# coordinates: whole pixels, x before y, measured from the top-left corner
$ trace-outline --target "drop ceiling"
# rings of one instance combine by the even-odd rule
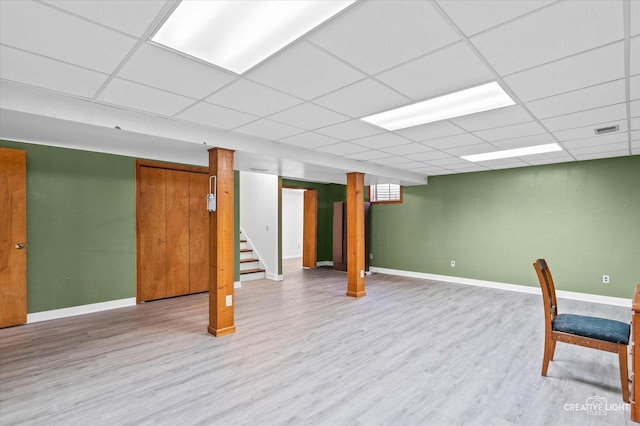
[[[177,4],[173,1],[65,1],[1,0],[0,5],[0,138],[162,160],[207,165],[207,150],[215,146],[236,150],[236,168],[305,180],[345,183],[347,171],[365,172],[368,183],[397,182],[407,185],[423,184],[428,176],[462,173],[640,154],[640,1],[607,0],[535,1],[444,0],[432,1],[359,1],[240,76],[150,42],[151,36]],[[391,132],[359,121],[361,117],[496,80],[517,103],[513,106]],[[471,163],[460,156],[558,142],[564,151],[516,158]],[[596,135],[594,128],[620,126],[617,132]]]

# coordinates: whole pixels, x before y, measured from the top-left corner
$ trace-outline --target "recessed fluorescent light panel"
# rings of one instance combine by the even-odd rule
[[[528,147],[498,151],[480,154],[470,155],[461,157],[462,159],[473,162],[479,162],[500,159],[525,156],[528,155],[539,154],[560,151],[563,149],[556,143]]]
[[[339,0],[323,1],[263,1],[185,1],[181,2],[152,38],[155,42],[240,74],[267,58],[336,14],[356,0],[343,1]]]
[[[391,131],[433,122],[509,106],[516,104],[501,87],[497,82],[493,82],[479,86],[431,99],[381,113],[362,118],[361,120]]]

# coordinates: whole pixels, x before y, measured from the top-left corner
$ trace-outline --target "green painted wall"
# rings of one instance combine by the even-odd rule
[[[332,240],[333,218],[333,203],[337,201],[346,201],[346,186],[337,184],[329,184],[317,183],[287,179],[282,179],[282,186],[286,186],[310,189],[315,189],[318,193],[318,214],[317,237],[317,261],[332,261]]]
[[[30,313],[119,299],[135,297],[135,208],[134,185],[135,162],[133,158],[14,142],[0,141],[0,146],[25,150],[27,154],[27,221],[28,245],[28,312]]]
[[[537,257],[545,257],[549,263],[557,289],[618,297],[632,298],[635,284],[640,282],[640,156],[617,158],[464,174],[431,177],[427,186],[404,187],[404,204],[376,205],[372,206],[372,266],[532,286],[539,286],[532,264]],[[602,284],[602,274],[610,275],[611,285]],[[456,260],[456,268],[450,268],[450,260]]]

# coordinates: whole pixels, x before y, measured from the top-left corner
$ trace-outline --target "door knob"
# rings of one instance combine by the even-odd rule
[[[16,249],[22,249],[26,247],[25,243],[17,243],[15,246]]]

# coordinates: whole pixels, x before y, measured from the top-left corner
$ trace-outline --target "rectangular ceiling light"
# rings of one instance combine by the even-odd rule
[[[516,104],[497,82],[490,83],[420,102],[392,110],[362,118],[361,120],[391,131],[480,112]]]
[[[462,156],[462,159],[473,162],[479,162],[500,159],[525,156],[529,155],[546,153],[551,152],[560,151],[563,149],[556,143],[528,147],[512,149],[472,155]]]
[[[240,74],[262,61],[353,3],[356,0],[308,1],[266,1],[262,0],[250,1],[189,1],[185,0],[178,5],[171,15],[150,40]]]

